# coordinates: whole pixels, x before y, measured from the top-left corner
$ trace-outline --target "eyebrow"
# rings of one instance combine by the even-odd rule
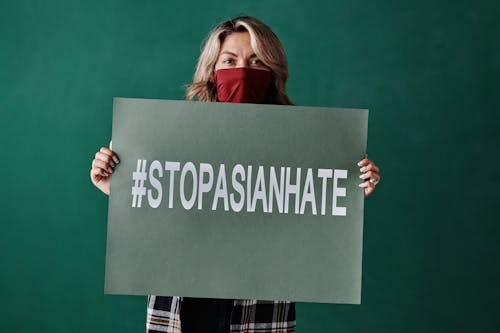
[[[223,54],[227,54],[232,56],[237,57],[237,54],[234,53],[229,51],[225,51],[221,52],[221,56]],[[250,55],[250,58],[253,58],[258,56],[254,53]]]

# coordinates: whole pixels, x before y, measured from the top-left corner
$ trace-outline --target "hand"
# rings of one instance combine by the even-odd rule
[[[112,146],[112,141],[110,141],[109,148],[103,147],[95,154],[95,158],[92,162],[92,167],[90,171],[90,175],[92,183],[103,192],[109,196],[110,190],[110,177],[113,172],[114,167],[120,162],[117,155],[111,150]]]
[[[364,189],[364,196],[365,198],[372,193],[375,189],[376,184],[380,181],[379,168],[370,160],[366,154],[365,158],[358,162],[358,166],[360,166],[360,172],[362,172],[359,178],[366,180],[366,181],[358,185]]]

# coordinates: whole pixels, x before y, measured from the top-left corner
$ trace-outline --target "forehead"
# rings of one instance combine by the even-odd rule
[[[248,52],[253,53],[253,50],[251,46],[251,40],[249,32],[234,32],[227,36],[222,44],[220,52],[226,51],[230,51],[236,53],[246,53]]]

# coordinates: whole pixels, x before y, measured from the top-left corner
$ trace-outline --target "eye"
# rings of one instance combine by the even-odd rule
[[[225,58],[222,62],[222,63],[227,64],[233,64],[234,62],[234,60],[230,58],[226,59]]]
[[[256,59],[251,60],[251,64],[254,65],[263,65],[262,61],[256,58]]]

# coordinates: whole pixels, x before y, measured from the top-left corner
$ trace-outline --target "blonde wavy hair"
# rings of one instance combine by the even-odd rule
[[[288,66],[285,52],[278,38],[268,26],[259,20],[255,18],[247,16],[240,16],[233,19],[223,22],[218,25],[211,31],[206,39],[196,67],[192,83],[187,86],[185,98],[189,100],[197,99],[204,102],[215,101],[217,92],[213,82],[215,70],[215,66],[220,50],[222,44],[227,36],[235,32],[248,32],[251,40],[251,46],[257,57],[261,60],[263,64],[269,68],[272,74],[271,86],[266,99],[265,103],[272,104],[293,105],[286,93],[286,84],[288,77]]]

